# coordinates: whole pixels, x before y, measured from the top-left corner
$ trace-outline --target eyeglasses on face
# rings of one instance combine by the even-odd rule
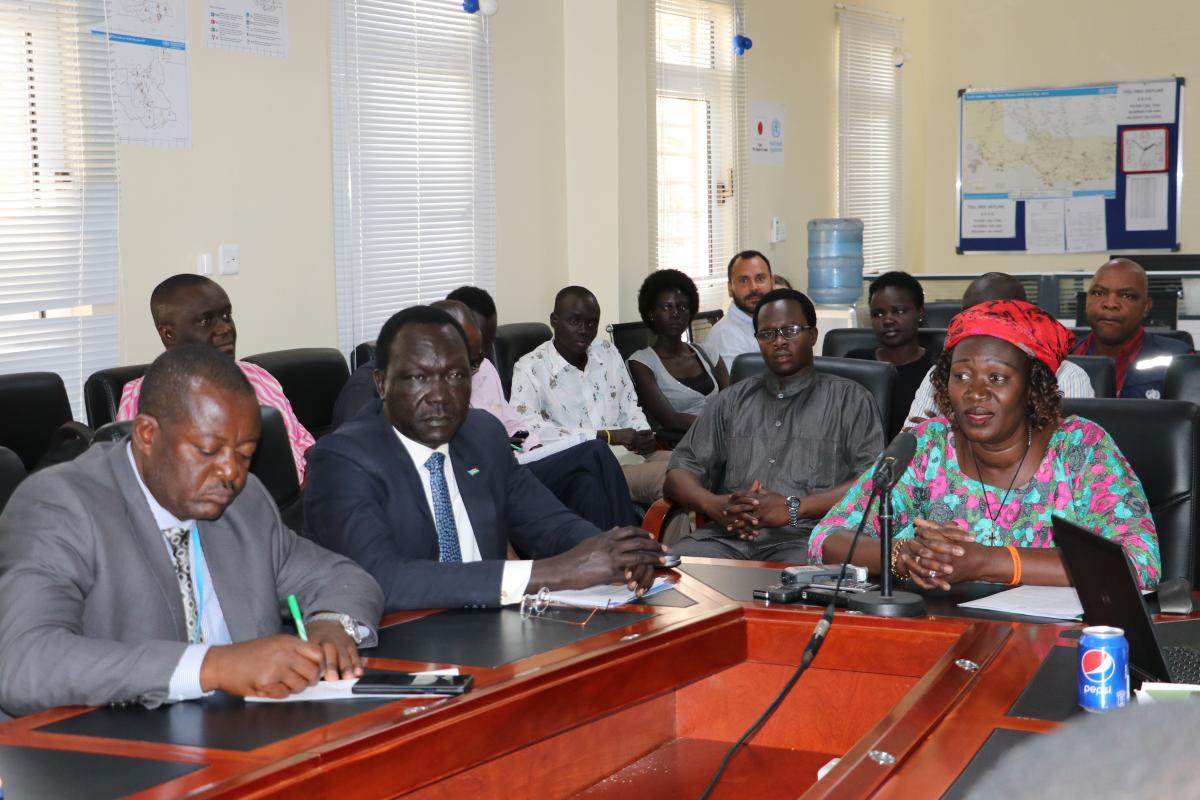
[[[811,325],[790,324],[777,328],[760,329],[754,333],[756,340],[764,343],[774,341],[777,336],[781,337],[785,340],[794,340],[803,333],[816,327]]]

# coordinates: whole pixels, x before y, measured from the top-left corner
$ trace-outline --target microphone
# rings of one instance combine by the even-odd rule
[[[884,452],[874,474],[874,485],[878,491],[889,491],[893,488],[905,471],[915,455],[917,444],[916,438],[910,431],[900,431],[892,441]]]

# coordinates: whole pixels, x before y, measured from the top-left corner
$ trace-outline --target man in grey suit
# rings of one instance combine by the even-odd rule
[[[353,563],[295,535],[282,524],[270,494],[247,472],[259,438],[260,415],[253,389],[234,362],[210,347],[182,346],[165,351],[147,371],[130,438],[94,447],[72,462],[33,475],[19,487],[0,517],[0,710],[21,715],[53,706],[133,701],[152,707],[220,691],[243,696],[283,697],[323,679],[350,678],[362,673],[356,644],[372,643],[382,607],[382,593],[373,579]],[[281,633],[281,608],[293,593],[308,616],[308,641]]]

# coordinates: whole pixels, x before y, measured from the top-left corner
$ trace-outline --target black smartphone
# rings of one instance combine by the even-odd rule
[[[752,595],[754,599],[778,603],[795,603],[800,601],[802,586],[790,584],[776,584],[765,587],[753,589]]]
[[[351,690],[352,694],[412,694],[461,695],[468,691],[473,682],[473,675],[426,675],[402,672],[386,672],[366,674],[356,682]]]

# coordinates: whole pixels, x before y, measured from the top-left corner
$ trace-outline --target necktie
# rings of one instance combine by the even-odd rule
[[[184,527],[164,529],[163,534],[169,544],[174,560],[175,571],[179,586],[186,619],[188,642],[199,642],[198,627],[199,623],[191,569],[190,528]]]
[[[438,538],[439,552],[439,562],[462,562],[457,532],[447,485],[443,470],[445,457],[442,453],[434,452],[425,463],[425,467],[429,472],[435,524]]]

